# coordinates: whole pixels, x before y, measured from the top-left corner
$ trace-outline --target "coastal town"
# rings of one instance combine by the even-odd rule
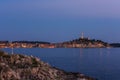
[[[100,48],[111,47],[110,44],[107,43],[100,40],[91,39],[87,38],[82,35],[80,38],[68,41],[57,43],[44,42],[38,41],[10,41],[12,42],[6,41],[0,41],[0,48]]]

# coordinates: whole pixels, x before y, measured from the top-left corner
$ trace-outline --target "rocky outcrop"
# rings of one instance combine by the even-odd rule
[[[50,66],[49,64],[45,63],[39,59],[35,57],[23,55],[17,54],[9,54],[2,52],[0,52],[0,80],[96,80],[92,78],[91,78],[79,73],[75,73],[67,72],[64,71]]]

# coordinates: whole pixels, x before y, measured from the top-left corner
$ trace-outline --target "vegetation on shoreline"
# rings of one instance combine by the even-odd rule
[[[92,39],[84,38],[77,38],[79,39],[75,39],[70,41],[63,42],[62,44],[66,47],[80,48],[99,48],[107,47],[111,46],[107,43],[103,41],[99,40]]]
[[[120,47],[120,43],[111,43],[110,46],[118,48],[117,47],[119,48]]]

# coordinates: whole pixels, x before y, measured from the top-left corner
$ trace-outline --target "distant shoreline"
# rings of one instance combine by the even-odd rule
[[[99,40],[92,39],[86,38],[80,38],[76,39],[68,41],[57,43],[53,43],[41,41],[11,41],[13,42],[5,41],[0,41],[0,48],[119,48],[120,47],[120,43],[112,43],[110,44],[106,42]]]

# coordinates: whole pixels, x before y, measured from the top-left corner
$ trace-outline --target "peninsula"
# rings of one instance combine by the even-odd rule
[[[66,72],[57,68],[53,67],[52,68],[49,64],[45,63],[38,58],[32,56],[28,56],[19,54],[8,54],[1,51],[0,52],[0,80],[96,80],[96,79],[88,77],[83,74],[78,73]]]
[[[68,41],[61,42],[57,43],[44,42],[40,41],[11,41],[13,42],[5,41],[0,41],[0,48],[102,48],[111,47],[109,44],[103,41],[99,40],[86,38],[80,37],[80,38]]]

